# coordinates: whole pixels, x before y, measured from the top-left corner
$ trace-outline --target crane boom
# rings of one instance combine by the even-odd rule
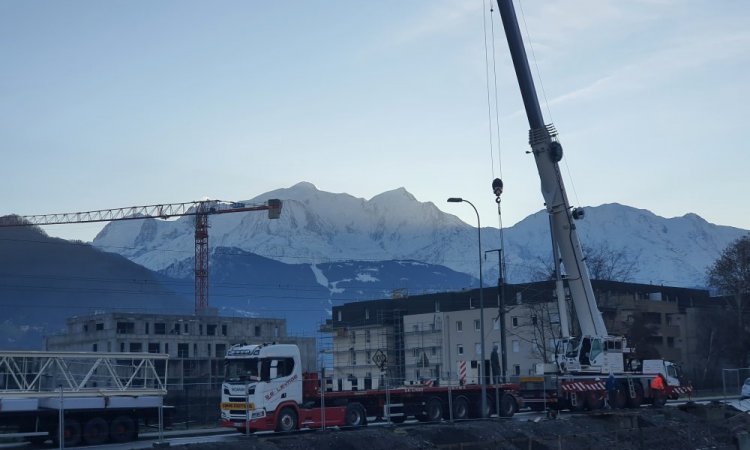
[[[275,219],[279,218],[282,206],[281,200],[275,199],[270,199],[264,204],[247,205],[243,203],[214,200],[208,200],[180,203],[139,206],[80,212],[22,216],[12,215],[0,217],[0,227],[11,227],[22,226],[104,222],[155,218],[164,219],[185,216],[195,216],[195,256],[194,260],[195,290],[195,310],[196,314],[204,312],[208,309],[208,267],[209,263],[208,240],[208,215],[267,210],[269,219]]]
[[[557,139],[557,133],[552,125],[545,125],[523,43],[512,0],[498,0],[498,4],[530,127],[529,140],[536,163],[541,182],[542,191],[547,211],[550,216],[551,230],[555,244],[559,250],[566,273],[566,278],[583,336],[607,337],[608,333],[600,312],[598,309],[573,218],[575,211],[571,211],[558,163],[562,157],[562,148]]]

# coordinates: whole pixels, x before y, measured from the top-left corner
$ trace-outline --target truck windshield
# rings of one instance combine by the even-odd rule
[[[224,373],[225,381],[231,382],[242,381],[255,381],[259,380],[259,358],[244,358],[242,359],[227,359],[225,362],[225,369]]]
[[[565,356],[569,358],[578,358],[579,338],[572,338],[567,341],[565,348]]]

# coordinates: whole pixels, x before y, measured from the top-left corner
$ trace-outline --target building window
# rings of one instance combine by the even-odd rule
[[[223,357],[226,353],[226,344],[216,344],[215,347],[216,356],[219,357]]]
[[[519,326],[519,322],[518,317],[513,316],[511,320],[512,324],[513,327],[517,327]]]
[[[212,356],[211,351],[211,343],[207,343],[207,356],[210,358]],[[215,354],[214,356],[216,356]]]
[[[96,323],[95,328],[96,331],[100,331],[104,330],[104,324],[102,323]]]
[[[159,335],[165,335],[166,333],[166,324],[164,323],[155,323],[154,326],[154,334]]]
[[[194,343],[193,346],[193,355],[194,357],[198,357],[198,347],[197,343]]]
[[[440,312],[440,304],[439,300],[436,300],[434,304],[435,313],[436,312]]]
[[[141,352],[142,350],[142,344],[140,343],[130,343],[129,347],[129,351],[132,352]]]
[[[520,375],[521,371],[520,365],[516,364],[513,367],[514,373],[516,376]]]
[[[199,335],[203,335],[203,324],[199,324]]]
[[[279,337],[279,327],[277,324],[274,328],[274,337]]]
[[[213,324],[210,324],[206,326],[206,334],[209,336],[215,336],[216,334],[217,329],[217,325]]]
[[[116,329],[117,334],[134,334],[135,330],[135,324],[132,322],[117,322]]]
[[[366,308],[365,311],[365,319],[368,320],[369,320],[370,316],[370,313],[368,308]]]
[[[464,353],[464,349],[462,344],[458,344],[457,347],[457,351],[458,355],[463,355]]]
[[[456,330],[457,332],[461,332],[463,331],[462,326],[462,321],[456,321]]]
[[[120,344],[120,352],[125,352],[125,344],[126,343],[122,342]]]
[[[188,334],[189,332],[189,325],[186,323],[184,323],[183,326],[183,332],[184,334]]]
[[[351,344],[355,344],[356,342],[356,333],[355,331],[351,331],[350,334],[350,342]]]
[[[479,356],[480,354],[481,356],[481,344],[479,343],[475,343],[475,355]]]
[[[339,310],[337,313],[337,317],[338,321],[342,321],[342,311]]]
[[[188,358],[189,356],[189,344],[185,343],[178,343],[177,356],[179,358]]]
[[[165,341],[164,346],[164,353],[169,354],[169,343],[166,343]]]
[[[261,327],[260,325],[256,325],[254,328],[254,333],[255,337],[260,337],[261,335]]]
[[[221,327],[221,332],[222,336],[227,336],[228,332],[228,328],[226,324],[222,324]]]
[[[175,323],[173,327],[172,334],[179,334],[180,332],[180,325],[179,323]]]
[[[413,348],[413,357],[418,357],[419,351],[419,349],[417,348]]]
[[[435,347],[431,347],[431,355],[434,356],[437,354],[437,348]]]
[[[674,346],[674,337],[667,337],[667,345],[668,347],[673,348]]]
[[[88,324],[84,324],[83,327],[83,332],[86,333],[88,332]]]
[[[366,343],[370,343],[371,339],[371,334],[370,330],[365,330],[365,339]]]
[[[513,352],[517,353],[520,352],[520,341],[518,340],[513,340],[512,343],[512,348]]]
[[[414,332],[418,332],[419,331],[419,327],[418,324],[414,324],[413,326],[413,330]]]
[[[150,334],[150,324],[149,322],[145,322],[145,334]]]
[[[481,328],[480,324],[480,320],[479,319],[475,319],[474,321],[475,331],[480,331]]]
[[[148,346],[148,352],[151,353],[159,353],[160,351],[160,344],[158,343],[149,343]]]
[[[95,344],[92,344],[92,350],[93,352],[97,352],[98,347],[97,343],[93,343]]]
[[[351,365],[353,365],[353,366],[357,364],[356,361],[356,352],[352,349],[350,349],[350,355]]]
[[[369,363],[371,360],[371,351],[367,350],[369,351],[366,351],[366,363]]]

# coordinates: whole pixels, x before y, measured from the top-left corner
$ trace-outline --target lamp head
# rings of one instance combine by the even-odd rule
[[[447,201],[451,203],[458,203],[463,202],[463,199],[459,197],[452,197],[447,200]]]

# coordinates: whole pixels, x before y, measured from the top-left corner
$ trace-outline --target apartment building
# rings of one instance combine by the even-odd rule
[[[122,352],[169,353],[168,369],[170,388],[176,388],[193,383],[217,384],[223,379],[223,359],[228,348],[235,344],[273,342],[298,344],[302,355],[304,370],[316,370],[317,364],[316,338],[288,336],[285,319],[264,318],[226,317],[215,315],[181,315],[126,313],[102,313],[68,318],[63,334],[45,337],[45,350],[52,351]]]

